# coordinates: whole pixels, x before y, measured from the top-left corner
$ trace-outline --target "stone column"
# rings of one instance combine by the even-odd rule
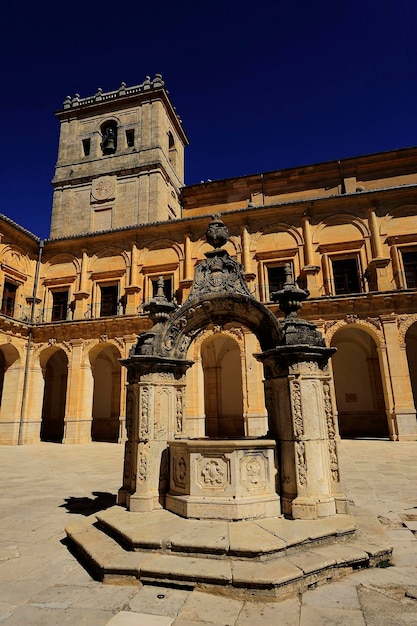
[[[257,357],[263,361],[265,370],[265,393],[269,419],[269,436],[276,440],[280,461],[280,486],[283,514],[298,519],[313,519],[347,512],[347,505],[340,481],[337,444],[338,436],[334,407],[334,396],[331,377],[327,363],[331,350],[323,348],[318,352],[306,350],[292,351],[290,356],[284,349],[278,348]]]
[[[306,278],[307,288],[313,298],[320,296],[320,286],[317,279],[320,269],[320,267],[314,264],[314,255],[312,239],[311,226],[308,215],[303,216],[304,257],[305,265],[302,270]]]
[[[33,343],[32,346],[32,351],[29,368],[29,372],[27,390],[27,398],[31,400],[26,404],[25,411],[23,418],[22,439],[22,444],[39,443],[40,439],[40,434],[45,383],[42,368],[39,361],[39,357],[33,355]]]
[[[87,443],[91,442],[92,411],[94,382],[90,363],[87,356],[84,352],[84,341],[81,339],[75,339],[71,341],[72,349],[72,356],[68,368],[68,375],[65,418],[65,422],[63,443],[67,444],[74,443]]]
[[[80,275],[79,286],[79,290],[74,293],[75,303],[74,316],[74,320],[84,319],[88,314],[87,306],[88,300],[90,295],[87,289],[87,275],[88,257],[87,252],[84,248],[82,251],[82,257]]]
[[[389,375],[392,394],[393,405],[390,411],[391,415],[387,415],[389,423],[393,421],[395,425],[396,435],[394,438],[390,428],[391,437],[401,441],[415,441],[417,437],[417,430],[416,411],[411,384],[407,359],[405,345],[400,342],[400,336],[398,332],[397,319],[396,315],[384,315],[380,317],[383,327],[386,345],[386,353],[389,370]]]
[[[141,289],[138,283],[138,249],[135,243],[133,242],[131,252],[131,260],[129,282],[125,289],[126,301],[126,315],[134,315],[138,313],[140,302],[140,293]]]
[[[313,323],[297,318],[297,311],[309,294],[294,283],[291,267],[286,265],[286,280],[283,289],[273,294],[285,316],[281,326],[281,336],[277,347],[264,352],[256,357],[264,364],[265,382],[265,395],[269,424],[269,437],[276,439],[279,458],[280,476],[280,490],[283,514],[297,519],[314,519],[347,512],[347,501],[340,484],[337,444],[338,437],[335,408],[335,396],[328,361],[335,349],[326,347],[324,340]]]
[[[130,511],[145,512],[164,507],[165,495],[169,488],[168,441],[182,436],[183,430],[185,386],[185,373],[192,362],[142,355],[134,355],[122,362],[128,368],[128,379],[126,411],[127,440],[125,444],[125,452],[123,484],[119,491],[118,502],[128,507]]]
[[[22,395],[24,375],[24,367],[18,358],[17,361],[5,369],[4,374],[4,378],[0,409],[0,445],[8,444],[9,445],[16,445],[18,442],[18,436],[21,406],[22,406]],[[39,436],[39,427],[36,432]]]

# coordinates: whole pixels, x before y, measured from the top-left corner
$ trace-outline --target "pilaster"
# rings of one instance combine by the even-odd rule
[[[384,315],[380,317],[383,327],[386,345],[386,353],[389,370],[389,374],[393,403],[391,411],[392,415],[388,416],[389,421],[393,420],[395,424],[396,436],[394,437],[400,441],[414,441],[417,437],[417,428],[416,413],[408,367],[405,345],[400,342],[400,337],[398,332],[397,317],[394,315]]]

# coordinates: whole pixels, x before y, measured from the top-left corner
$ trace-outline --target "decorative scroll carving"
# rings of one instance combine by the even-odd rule
[[[331,322],[326,322],[324,329],[326,333],[326,341],[329,346],[336,332],[347,326],[349,324],[353,324],[372,335],[377,341],[380,348],[384,347],[385,343],[381,322],[376,318],[368,318],[362,319],[355,315],[347,315],[345,320],[339,320]]]
[[[305,445],[303,441],[297,441],[296,444],[297,463],[298,477],[300,485],[305,485],[307,481],[307,468],[305,452]]]
[[[336,434],[332,404],[331,399],[330,386],[328,382],[324,382],[323,386],[324,406],[326,419],[328,439],[328,445],[330,460],[330,467],[332,480],[336,482],[340,480],[339,468],[335,438]]]
[[[294,435],[297,441],[304,435],[304,429],[302,413],[301,396],[300,382],[294,380],[291,385],[291,398],[293,413],[293,421]]]
[[[145,440],[149,439],[149,387],[142,387],[141,391],[140,402],[140,422],[139,435],[140,439]]]
[[[228,292],[238,293],[249,296],[251,295],[248,288],[244,277],[243,266],[232,258],[226,250],[221,247],[227,242],[229,234],[228,229],[222,221],[219,215],[215,215],[210,223],[206,233],[206,239],[215,249],[206,253],[206,259],[201,262],[195,269],[194,281],[189,296],[189,300],[198,299],[206,295],[215,293]]]
[[[397,317],[397,321],[399,336],[402,343],[405,343],[405,339],[407,332],[412,325],[417,322],[417,313],[413,314],[408,314],[402,315]]]
[[[147,457],[144,453],[140,453],[138,459],[138,463],[137,476],[139,481],[143,483],[146,480],[147,476]]]
[[[326,419],[328,435],[329,438],[334,438],[336,433],[335,432],[333,411],[332,406],[330,390],[330,386],[328,382],[324,382],[323,385],[324,404]]]
[[[183,401],[184,389],[180,387],[176,387],[176,413],[175,417],[176,423],[176,434],[181,433],[183,429]]]
[[[329,439],[329,443],[328,445],[329,449],[330,463],[330,469],[333,482],[340,482],[339,467],[337,455],[336,442],[334,439]]]

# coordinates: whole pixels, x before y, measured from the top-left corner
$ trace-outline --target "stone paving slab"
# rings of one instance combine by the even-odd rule
[[[150,614],[142,613],[136,613],[121,611],[107,622],[107,626],[171,626],[174,621],[172,618]]]

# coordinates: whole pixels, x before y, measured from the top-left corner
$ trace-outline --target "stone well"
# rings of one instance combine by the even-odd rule
[[[212,439],[200,439],[178,440],[169,442],[170,463],[170,483],[165,505],[168,510],[183,517],[192,518],[235,520],[270,517],[280,515],[280,503],[276,485],[277,472],[275,455],[276,445],[275,441],[267,439],[245,439],[232,440]]]

